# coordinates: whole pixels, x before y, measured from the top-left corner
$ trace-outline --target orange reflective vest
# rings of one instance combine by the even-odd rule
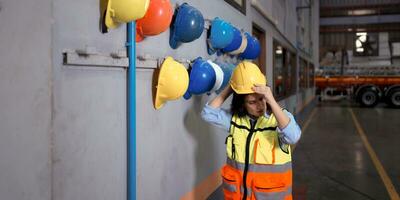
[[[265,116],[259,117],[253,124],[248,116],[239,118],[237,115],[233,115],[231,122],[230,133],[226,139],[227,155],[227,163],[222,169],[223,187],[223,191],[225,199],[232,200],[281,200],[292,200],[292,177],[291,154],[290,146],[279,139],[277,129],[277,121],[272,113],[268,119]]]

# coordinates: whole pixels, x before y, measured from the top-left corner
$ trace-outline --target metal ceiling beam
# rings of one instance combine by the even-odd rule
[[[339,11],[347,10],[351,10],[370,9],[382,9],[389,8],[400,7],[400,4],[398,3],[396,4],[374,4],[354,5],[336,6],[326,6],[320,7],[320,12],[328,11],[328,12],[336,10],[341,10]]]
[[[362,32],[400,32],[400,23],[394,23],[392,24],[379,24],[359,25],[350,25],[330,26],[320,26],[320,33],[341,33]]]
[[[371,24],[392,23],[400,23],[400,14],[396,15],[383,15],[363,16],[359,16],[339,17],[324,17],[320,18],[320,26],[342,25],[362,25]]]

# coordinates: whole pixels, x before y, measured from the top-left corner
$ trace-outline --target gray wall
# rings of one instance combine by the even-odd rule
[[[137,174],[138,194],[138,199],[178,199],[191,190],[205,178],[220,168],[225,160],[225,148],[224,141],[227,133],[205,123],[200,117],[201,109],[209,98],[208,95],[194,96],[189,100],[181,99],[169,102],[158,111],[153,108],[151,92],[151,81],[154,69],[142,69],[138,71],[137,92],[141,96],[137,103],[138,122],[137,126],[138,158]],[[168,42],[169,30],[160,35],[149,38],[137,44],[137,55],[150,55],[153,59],[171,56],[177,59],[192,60],[199,56],[209,58],[206,49],[206,32],[204,31],[201,37],[193,42],[184,44],[175,50],[171,49]],[[192,1],[187,2],[200,10],[206,19],[212,19],[217,16],[229,21],[236,26],[251,32],[251,23],[239,12],[222,0],[214,1],[211,7],[209,1]]]
[[[95,47],[100,54],[108,54],[125,48],[126,30],[124,25],[103,35],[98,31],[99,13],[99,0],[78,1],[44,0],[29,3],[7,0],[2,0],[0,14],[0,84],[1,99],[0,104],[0,193],[3,199],[54,199],[58,200],[83,199],[126,199],[126,70],[122,68],[75,66],[63,65],[62,53],[67,50],[83,49],[87,46]],[[211,174],[219,170],[225,159],[224,140],[227,133],[202,121],[199,114],[203,106],[211,97],[206,95],[196,96],[189,100],[180,99],[168,103],[158,111],[153,108],[152,97],[152,81],[154,69],[139,68],[137,74],[137,199],[178,199],[190,191]],[[290,46],[296,46],[296,6],[294,1],[280,1],[276,0],[260,1],[263,7],[279,22],[277,28],[265,19],[247,2],[247,15],[245,16],[222,0],[210,1],[189,0],[189,3],[199,9],[208,20],[218,16],[247,31],[251,32],[252,21],[266,31],[267,62],[267,78],[272,85],[272,42],[274,38]],[[160,35],[149,38],[137,45],[137,55],[147,55],[154,59],[169,56],[179,59],[193,59],[199,56],[210,58],[206,53],[205,34],[199,39],[189,44],[184,44],[176,50],[171,49],[168,44],[169,30]],[[314,94],[310,89],[280,102],[293,112]],[[308,59],[318,61],[317,54]],[[318,52],[317,45],[314,45],[314,52]]]
[[[3,0],[0,3],[0,121],[0,198],[8,200],[27,200],[38,199],[49,200],[51,195],[50,187],[51,183],[51,152],[52,112],[51,87],[52,83],[51,74],[51,62],[51,0],[25,1]]]
[[[53,0],[54,21],[52,39],[53,74],[54,84],[53,88],[54,98],[53,171],[53,195],[55,200],[88,199],[126,199],[126,71],[121,68],[87,67],[67,66],[62,64],[62,52],[67,49],[73,50],[82,49],[86,46],[95,47],[99,53],[107,54],[124,48],[126,37],[125,25],[104,35],[99,32],[98,25],[100,16],[99,9],[99,0],[79,1],[73,1]]]

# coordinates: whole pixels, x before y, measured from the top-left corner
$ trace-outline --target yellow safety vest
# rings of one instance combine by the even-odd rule
[[[277,129],[278,122],[272,113],[268,118],[264,116],[258,118],[256,122],[252,125],[249,116],[241,117],[233,115],[231,122],[230,133],[226,139],[227,158],[227,164],[222,168],[223,188],[225,199],[239,200],[246,199],[250,200],[255,199],[282,199],[287,200],[292,199],[291,191],[292,189],[292,179],[291,152],[290,145],[284,143],[279,139]]]

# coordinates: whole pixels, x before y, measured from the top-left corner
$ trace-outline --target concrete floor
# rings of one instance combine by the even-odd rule
[[[398,193],[400,188],[400,110],[388,108],[384,105],[380,105],[375,108],[362,108],[342,100],[341,102],[328,102],[319,103],[315,109],[315,114],[310,121],[309,125],[303,133],[302,137],[295,150],[293,158],[294,184],[294,199],[313,199],[324,200],[328,199],[337,200],[347,199],[352,200],[377,199],[390,199],[387,190],[362,141],[360,134],[358,133],[350,112],[350,108],[353,111],[361,126],[368,140]],[[299,123],[304,125],[308,118],[299,116]]]
[[[391,198],[364,144],[353,120],[350,109],[353,111],[371,146],[389,177],[396,191],[400,193],[400,109],[388,108],[383,104],[373,108],[362,108],[347,101],[330,102],[316,103],[315,108],[308,108],[298,116],[295,117],[304,130],[302,137],[294,150],[293,159],[293,177],[294,183],[293,188],[294,200],[386,200]],[[223,199],[221,186],[207,199],[211,200]],[[308,120],[312,112],[316,113]],[[308,127],[304,125],[309,121]]]

